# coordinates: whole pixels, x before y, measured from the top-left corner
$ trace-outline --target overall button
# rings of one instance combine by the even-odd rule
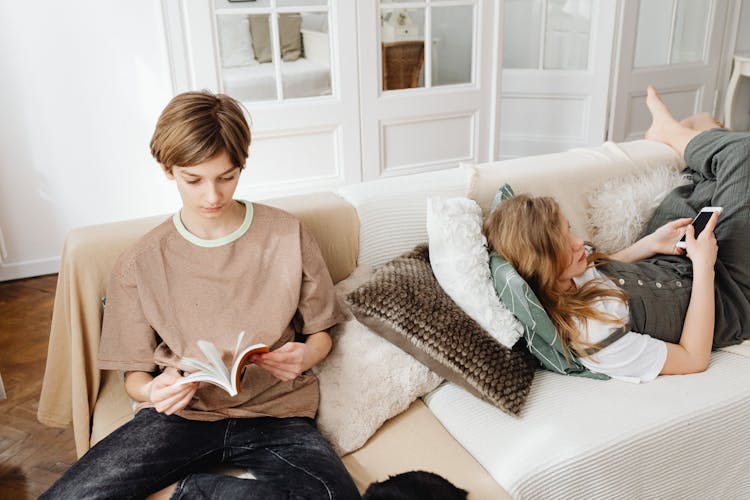
[[[681,281],[677,281],[676,284],[677,287],[682,287],[682,283]]]
[[[620,285],[624,285],[625,284],[625,280],[621,278],[618,281]]]
[[[642,280],[638,279],[640,280],[637,281],[638,285],[642,286],[644,284]]]
[[[662,288],[662,284],[660,282],[656,282],[655,285],[658,288]]]

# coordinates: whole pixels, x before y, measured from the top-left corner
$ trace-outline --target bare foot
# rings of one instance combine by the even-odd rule
[[[702,112],[693,115],[679,122],[683,125],[694,130],[704,131],[716,128],[725,128],[724,124],[717,120],[714,116],[707,112]]]
[[[644,135],[644,139],[652,140],[669,144],[669,138],[674,132],[675,128],[681,125],[672,115],[661,99],[653,86],[649,85],[647,88],[647,95],[646,104],[652,116],[652,122],[650,127]]]
[[[644,135],[645,139],[661,142],[671,147],[684,159],[685,150],[689,142],[702,131],[698,130],[689,127],[677,121],[665,105],[653,86],[648,86],[646,104],[652,116],[652,122],[650,127]],[[709,128],[715,128],[715,123]],[[703,118],[700,123],[703,124]]]

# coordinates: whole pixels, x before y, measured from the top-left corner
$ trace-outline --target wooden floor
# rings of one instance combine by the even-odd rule
[[[37,421],[36,415],[46,359],[50,325],[57,275],[4,282],[0,282],[0,371],[8,399],[0,402],[0,498],[17,499],[36,498],[52,484],[76,460],[72,429],[58,429],[44,426]]]

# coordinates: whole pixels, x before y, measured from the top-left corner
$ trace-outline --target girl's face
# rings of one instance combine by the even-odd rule
[[[566,238],[568,245],[568,250],[565,257],[567,265],[558,279],[563,282],[566,287],[572,283],[572,278],[579,276],[585,272],[588,266],[587,257],[584,246],[583,240],[571,232],[571,227],[569,221],[563,216],[561,220],[563,234]]]

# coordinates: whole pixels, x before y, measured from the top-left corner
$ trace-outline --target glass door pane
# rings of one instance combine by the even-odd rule
[[[269,34],[271,30],[269,15],[225,14],[217,14],[217,27],[220,55],[221,71],[224,93],[245,102],[272,100],[277,99],[275,71]]]
[[[217,21],[216,26],[224,92],[244,102],[267,101],[332,95],[332,88],[328,0],[267,0],[248,2],[216,0]]]
[[[504,13],[503,42],[503,67],[509,69],[537,69],[539,65],[540,48],[542,41],[541,33],[542,27],[542,16],[543,0],[506,0]]]
[[[663,65],[668,63],[671,40],[670,28],[672,24],[673,0],[650,0],[646,2],[640,2],[639,7],[634,64],[635,68]]]
[[[474,70],[475,16],[478,0],[396,0],[380,0],[381,86],[382,91],[472,83]],[[431,43],[425,44],[427,38]]]
[[[587,70],[589,57],[591,25],[593,4],[591,0],[508,0],[505,5],[503,55],[503,68],[508,69],[563,70]]]
[[[711,4],[710,0],[680,0],[677,5],[674,33],[672,45],[671,64],[689,63],[702,61],[704,53],[704,44]]]
[[[592,4],[591,0],[547,0],[544,57],[544,69],[569,70],[586,70],[588,66],[589,44]]]
[[[425,8],[385,8],[381,10],[380,21],[382,76],[382,87],[383,91],[424,87],[424,65],[425,61],[424,30]]]
[[[707,29],[710,21],[711,0],[650,0],[647,2],[641,1],[639,6],[634,68],[640,68],[667,65],[693,63],[703,61]]]
[[[331,82],[329,34],[327,30],[327,12],[304,12],[300,14],[294,13],[279,14],[279,44],[281,51],[281,68],[284,99],[332,95]],[[321,27],[326,27],[324,32]]]
[[[432,86],[470,83],[472,79],[472,59],[474,32],[474,6],[470,5],[459,6],[434,7],[431,12],[432,38]]]

